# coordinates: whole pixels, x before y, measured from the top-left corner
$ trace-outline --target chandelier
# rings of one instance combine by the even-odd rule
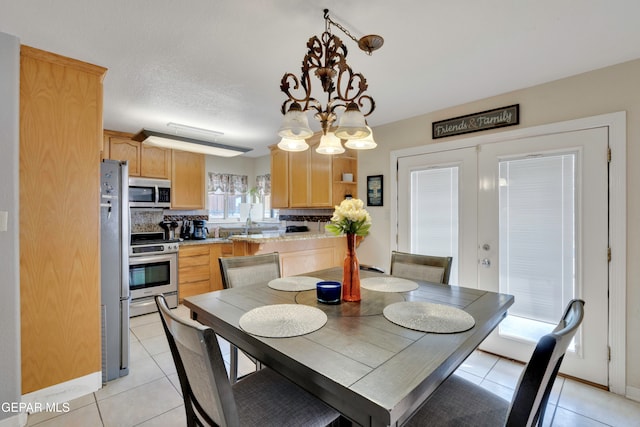
[[[307,43],[308,50],[302,62],[302,74],[298,77],[292,73],[285,73],[281,81],[280,89],[289,97],[282,104],[281,111],[284,116],[278,135],[283,138],[278,145],[282,149],[288,151],[304,151],[309,147],[305,140],[313,135],[308,123],[307,112],[311,111],[321,124],[322,132],[320,143],[316,151],[323,154],[337,154],[345,151],[341,143],[341,139],[347,140],[345,147],[356,149],[370,149],[375,147],[371,129],[364,118],[374,112],[375,104],[373,98],[365,93],[368,87],[365,77],[360,73],[355,73],[347,63],[347,48],[339,38],[331,33],[331,25],[335,26],[357,43],[359,47],[369,55],[383,45],[383,37],[376,35],[368,35],[358,39],[353,36],[342,26],[329,18],[329,9],[324,9],[325,29],[320,38],[316,36],[311,37]],[[319,79],[327,101],[324,105],[317,99],[312,96],[312,79],[311,72]],[[332,126],[337,119],[337,110],[343,110],[337,128],[332,131]]]

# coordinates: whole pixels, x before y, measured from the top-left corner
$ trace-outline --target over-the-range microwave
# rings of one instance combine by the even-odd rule
[[[145,178],[137,178],[133,177],[129,179],[129,207],[171,208],[171,183],[169,180]]]

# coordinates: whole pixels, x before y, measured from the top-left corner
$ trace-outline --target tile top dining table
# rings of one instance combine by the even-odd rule
[[[315,290],[292,292],[274,289],[265,284],[221,290],[189,297],[184,300],[194,319],[213,328],[216,333],[338,410],[352,422],[364,426],[380,426],[401,425],[430,395],[478,346],[506,315],[507,309],[513,304],[514,296],[475,289],[424,282],[418,282],[417,289],[405,292],[377,292],[362,288],[362,302],[331,305],[317,303]],[[327,322],[319,329],[307,334],[288,338],[267,338],[246,333],[240,326],[240,318],[246,313],[256,308],[275,304],[303,304],[319,308],[327,315]],[[430,333],[407,328],[391,322],[381,313],[387,305],[402,301],[421,301],[459,308],[473,317],[475,324],[471,329],[456,333]],[[342,268],[335,268],[304,274],[319,279],[341,281]],[[380,273],[361,270],[361,278],[381,277]]]

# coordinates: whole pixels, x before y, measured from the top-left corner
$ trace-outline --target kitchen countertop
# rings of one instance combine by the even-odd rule
[[[226,238],[206,238],[208,239],[200,240],[184,240],[180,242],[181,247],[182,246],[194,245],[203,244],[214,244],[231,243],[231,240]]]
[[[309,232],[295,232],[293,233],[286,233],[281,235],[276,233],[253,234],[245,235],[239,234],[230,236],[227,238],[209,238],[202,240],[185,240],[179,243],[181,245],[214,244],[227,243],[231,243],[234,241],[244,241],[252,243],[259,243],[285,241],[287,241],[342,237],[327,233]]]
[[[342,237],[327,233],[307,232],[296,232],[294,233],[286,233],[281,235],[272,233],[243,235],[234,235],[229,237],[230,240],[235,241],[244,241],[252,243],[258,243],[300,240],[318,239]]]

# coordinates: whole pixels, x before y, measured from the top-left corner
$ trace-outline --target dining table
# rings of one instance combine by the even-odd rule
[[[183,304],[190,309],[192,319],[210,327],[220,336],[337,410],[354,425],[371,426],[400,426],[410,418],[445,379],[455,371],[505,317],[514,300],[512,295],[464,287],[395,278],[379,272],[361,270],[361,301],[326,304],[318,301],[315,287],[309,286],[303,288],[274,286],[269,282],[211,292],[185,298]],[[304,273],[299,279],[312,284],[316,281],[342,281],[342,267]],[[259,315],[274,316],[274,310],[297,313],[284,329],[279,328],[269,335],[269,317],[261,324]],[[421,311],[426,307],[446,314],[445,318],[424,315]],[[446,317],[450,314],[464,322],[451,327]],[[393,287],[396,281],[402,281],[397,288]],[[268,333],[262,332],[266,324]]]

